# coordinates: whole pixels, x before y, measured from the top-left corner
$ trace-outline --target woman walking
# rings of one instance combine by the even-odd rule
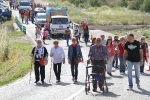
[[[79,43],[78,38],[79,40],[79,30],[78,25],[76,25],[73,31],[73,36],[76,38],[77,42],[78,43]]]
[[[44,28],[43,31],[41,35],[43,40],[43,43],[46,44],[45,41],[45,40],[47,36],[46,30]]]
[[[145,37],[141,37],[141,47],[143,51],[143,64],[140,68],[140,71],[142,75],[144,72],[145,61],[148,62],[149,53],[148,46],[148,45],[145,41]]]
[[[65,54],[63,48],[58,45],[59,43],[59,41],[58,40],[54,40],[53,45],[54,43],[54,47],[51,48],[50,53],[50,57],[54,58],[53,59],[52,64],[53,62],[53,67],[57,82],[60,82],[61,77],[60,79],[61,69],[62,63],[65,64]]]
[[[40,26],[37,26],[35,32],[36,38],[41,38],[41,30]]]
[[[89,40],[89,29],[87,25],[84,29],[84,35],[85,41],[86,47]]]
[[[106,43],[106,47],[108,51],[109,56],[107,66],[107,74],[111,76],[112,76],[112,72],[111,74],[112,70],[112,65],[114,57],[115,51],[114,46],[112,44],[112,38],[110,37],[109,36]]]
[[[39,77],[41,75],[41,82],[44,83],[45,75],[45,67],[43,59],[47,59],[48,55],[47,49],[44,47],[43,48],[42,41],[41,39],[38,39],[36,40],[37,46],[33,48],[31,55],[33,57],[34,61],[34,68],[36,81],[34,82],[37,83],[38,82],[40,78]],[[40,69],[40,75],[39,74],[39,67]]]
[[[72,44],[69,46],[68,51],[68,62],[71,66],[72,80],[76,82],[77,82],[78,74],[78,64],[79,62],[83,62],[83,59],[81,49],[79,44],[77,44],[77,41],[75,37],[73,37],[72,40]]]
[[[125,74],[125,67],[127,66],[124,66],[123,61],[123,56],[125,44],[126,39],[123,37],[121,37],[120,40],[120,42],[118,46],[118,55],[120,62],[120,74],[123,75]]]

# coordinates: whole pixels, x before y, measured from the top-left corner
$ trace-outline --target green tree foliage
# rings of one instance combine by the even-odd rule
[[[140,10],[147,12],[150,12],[150,0],[144,0],[143,4],[141,6]]]
[[[141,5],[143,4],[143,0],[133,0],[129,5],[129,9],[135,10],[139,10]]]

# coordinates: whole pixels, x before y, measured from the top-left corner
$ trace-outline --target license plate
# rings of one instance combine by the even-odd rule
[[[59,26],[59,28],[63,28],[63,26]]]

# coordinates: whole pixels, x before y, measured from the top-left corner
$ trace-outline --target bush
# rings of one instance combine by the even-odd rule
[[[128,5],[128,0],[120,0],[118,3],[119,6],[123,7],[127,7]]]
[[[140,10],[147,12],[150,12],[150,0],[144,0],[143,4],[141,6]]]
[[[131,2],[130,3],[128,7],[130,9],[135,10],[139,10],[141,5],[143,4],[143,0],[134,0]]]
[[[89,12],[91,12],[95,10],[95,8],[94,7],[90,7],[86,10]]]

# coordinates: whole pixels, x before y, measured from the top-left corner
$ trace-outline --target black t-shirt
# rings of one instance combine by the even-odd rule
[[[127,59],[128,60],[132,62],[139,62],[140,60],[140,51],[139,50],[141,49],[141,45],[139,41],[135,40],[133,43],[127,42],[126,42],[125,46],[125,50],[129,51],[128,52]]]
[[[76,47],[77,46],[73,47],[73,52],[72,55],[73,53],[72,58],[74,61],[74,57],[75,59],[77,54]]]

